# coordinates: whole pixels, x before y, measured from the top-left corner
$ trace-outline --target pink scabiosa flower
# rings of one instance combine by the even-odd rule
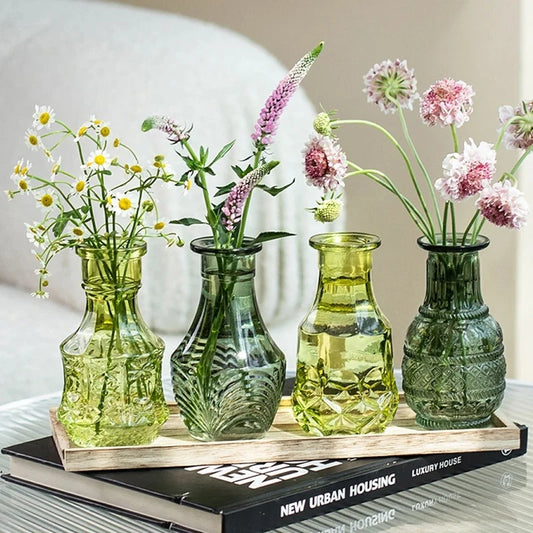
[[[456,81],[448,78],[435,82],[422,96],[420,106],[420,116],[425,125],[432,126],[438,124],[443,127],[453,125],[460,128],[468,119],[473,110],[472,98],[475,94],[471,86],[460,80]]]
[[[159,115],[154,115],[144,120],[141,127],[142,131],[145,132],[153,129],[157,129],[166,133],[169,141],[173,144],[188,140],[190,136],[190,129],[187,130],[172,119],[168,117]]]
[[[344,185],[343,179],[346,173],[347,165],[346,156],[339,145],[333,138],[321,135],[317,135],[312,137],[305,146],[304,152],[304,169],[308,184],[316,187],[321,188],[325,191],[333,191]]]
[[[278,126],[281,115],[288,103],[290,99],[297,89],[323,48],[323,43],[320,43],[317,47],[302,57],[282,80],[268,98],[255,125],[254,131],[251,136],[258,147],[263,147],[272,143]]]
[[[502,125],[506,124],[509,120],[513,119],[505,131],[503,139],[506,147],[510,149],[516,148],[521,149],[526,149],[533,144],[533,100],[530,100],[515,108],[509,105],[499,107],[499,120]]]
[[[241,179],[230,191],[222,209],[223,216],[222,223],[227,231],[233,231],[237,223],[241,220],[245,203],[254,187],[260,183],[264,176],[268,174],[271,170],[280,163],[277,161],[271,161],[250,172]]]
[[[498,182],[485,188],[481,193],[476,203],[476,207],[480,210],[482,216],[495,225],[515,229],[520,229],[526,222],[529,210],[527,203],[522,192],[515,187],[508,181]]]
[[[385,113],[395,113],[397,109],[396,101],[401,108],[405,108],[412,110],[414,100],[418,98],[417,87],[417,83],[413,69],[409,69],[405,60],[396,59],[395,61],[387,60],[373,66],[364,77],[364,87],[363,92],[367,94],[367,101],[378,105],[381,111]]]
[[[476,194],[486,187],[494,177],[496,166],[496,153],[491,144],[481,141],[478,147],[471,138],[468,142],[464,142],[464,150],[462,154],[452,153],[446,156],[442,164],[444,176],[435,182],[435,189],[439,191],[445,200],[455,202]]]

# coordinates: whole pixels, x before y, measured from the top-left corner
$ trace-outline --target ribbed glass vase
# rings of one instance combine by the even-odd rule
[[[482,298],[480,282],[480,266],[478,252],[489,245],[489,240],[481,235],[476,243],[468,245],[431,245],[423,237],[418,240],[420,247],[427,251],[426,276],[426,295],[418,314],[408,328],[404,346],[404,357],[402,365],[403,387],[407,403],[416,412],[418,423],[427,428],[446,429],[479,427],[486,424],[503,399],[506,368],[501,328],[491,315]],[[459,236],[456,242],[461,242],[463,236]]]
[[[379,308],[374,296],[371,280],[372,253],[380,244],[380,239],[374,235],[359,233],[327,233],[312,236],[309,244],[319,252],[319,280],[314,303],[299,327],[299,337],[296,379],[292,399],[294,416],[304,430],[314,435],[357,434],[383,431],[391,421],[397,409],[399,398],[394,376],[390,324]]]
[[[64,386],[58,416],[73,443],[85,447],[149,444],[157,435],[158,431],[169,415],[162,388],[161,367],[164,346],[163,341],[148,328],[139,313],[137,306],[137,294],[141,284],[141,258],[146,252],[146,244],[141,243],[133,247],[117,249],[79,247],[77,251],[82,263],[83,288],[86,295],[86,309],[79,328],[60,345],[64,374]]]
[[[200,440],[209,441],[259,438],[270,428],[280,402],[285,375],[285,357],[269,335],[258,310],[255,291],[255,256],[261,249],[261,244],[252,244],[245,239],[243,247],[238,249],[220,249],[213,246],[212,239],[202,238],[191,242],[191,249],[201,256],[202,287],[196,315],[186,336],[171,357],[171,367],[174,393],[182,417],[191,435]]]

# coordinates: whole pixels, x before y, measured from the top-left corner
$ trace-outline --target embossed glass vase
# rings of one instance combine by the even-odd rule
[[[380,244],[380,239],[375,235],[360,233],[327,233],[312,236],[309,244],[319,252],[319,281],[314,303],[299,327],[299,337],[296,378],[292,399],[294,416],[304,430],[314,435],[359,434],[383,431],[391,421],[398,407],[398,392],[394,378],[390,324],[379,308],[374,296],[371,280],[372,253]]]
[[[402,365],[403,387],[407,403],[416,413],[418,423],[425,427],[439,429],[474,428],[486,424],[503,399],[506,368],[501,328],[491,315],[482,298],[480,283],[480,269],[478,252],[488,246],[489,240],[481,235],[475,244],[467,245],[431,245],[423,238],[418,239],[419,246],[427,251],[425,299],[417,315],[408,329],[404,345],[404,356]]]
[[[79,328],[60,345],[64,374],[63,394],[57,415],[71,440],[77,445],[87,447],[149,444],[157,435],[158,431],[169,415],[162,388],[161,367],[164,345],[162,340],[151,331],[140,316],[137,305],[137,294],[141,284],[141,258],[146,252],[146,243],[139,243],[133,247],[117,249],[78,247],[77,251],[82,263],[83,288],[86,295],[86,309]]]
[[[259,313],[255,292],[255,256],[261,249],[261,244],[251,244],[245,239],[243,248],[227,249],[214,248],[211,238],[200,238],[191,242],[191,249],[201,256],[202,287],[196,315],[186,335],[171,357],[171,370],[175,397],[185,424],[193,437],[206,441],[230,440],[259,438],[270,428],[280,402],[285,376],[285,357],[270,336]]]

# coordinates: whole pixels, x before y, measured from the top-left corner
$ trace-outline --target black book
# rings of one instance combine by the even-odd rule
[[[170,529],[215,532],[265,531],[431,482],[443,478],[511,459],[527,453],[527,427],[520,426],[520,448],[515,450],[491,451],[361,459],[278,462],[90,472],[68,472],[64,470],[52,438],[47,437],[4,448],[1,452],[10,455],[10,473],[2,476],[5,480],[45,490],[67,498],[83,501],[159,523]]]

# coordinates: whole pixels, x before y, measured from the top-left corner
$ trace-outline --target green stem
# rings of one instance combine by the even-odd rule
[[[444,245],[446,245],[447,241],[447,222],[450,202],[445,202],[444,211],[443,216],[442,231],[441,237],[443,246]]]
[[[207,218],[210,226],[212,230],[215,247],[219,248],[218,234],[214,226],[213,221],[217,218],[212,208],[204,172],[202,169],[201,169],[196,172],[200,180],[203,197],[207,213]],[[187,140],[182,140],[181,143],[186,149],[196,164],[201,164],[200,160],[190,145]]]
[[[450,125],[453,140],[454,148],[454,152],[458,153],[459,149],[458,139],[457,134],[456,126],[453,124]]]
[[[430,234],[428,238],[431,242],[435,243],[435,232],[433,222],[414,173],[408,157],[406,153],[397,140],[384,128],[378,124],[370,121],[355,119],[348,119],[344,120],[336,120],[331,122],[331,127],[346,124],[352,124],[365,125],[376,129],[386,136],[399,152],[406,165],[413,185],[424,212],[427,220],[427,224],[430,229]]]
[[[409,133],[407,123],[401,107],[398,102],[395,102],[398,110],[401,125],[406,140],[425,179],[430,192],[433,203],[434,210],[437,217],[439,227],[442,227],[442,221],[435,191],[429,175],[418,153]],[[429,213],[427,215],[429,219]]]
[[[467,226],[463,235],[462,241],[461,244],[465,246],[469,231],[475,226],[477,220],[480,215],[480,210],[478,209],[475,213]],[[475,236],[473,234],[472,236],[472,242],[475,242],[473,237]]]
[[[251,190],[245,202],[239,226],[238,234],[235,243],[235,248],[240,248],[244,239],[246,222],[251,201],[253,190]],[[252,170],[258,169],[261,158],[261,151],[257,150],[255,154],[254,162]]]
[[[379,171],[371,169],[363,169],[357,165],[349,161],[347,165],[357,170],[346,175],[348,177],[355,175],[365,175],[398,197],[413,220],[422,233],[429,239],[431,238],[431,230],[428,226],[424,218],[418,210],[397,188],[389,177],[385,174]]]
[[[452,242],[454,246],[457,244],[456,222],[455,207],[454,202],[450,202],[450,207],[452,226]]]

